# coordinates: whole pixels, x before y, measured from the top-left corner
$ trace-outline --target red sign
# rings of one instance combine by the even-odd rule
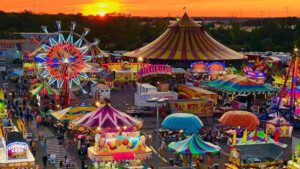
[[[160,65],[151,65],[142,67],[137,73],[138,78],[145,77],[145,76],[161,74],[166,74],[171,75],[172,73],[172,68],[171,66],[159,64]]]
[[[130,160],[134,159],[134,153],[132,152],[116,152],[115,154],[114,152],[113,159],[116,161],[121,161]]]

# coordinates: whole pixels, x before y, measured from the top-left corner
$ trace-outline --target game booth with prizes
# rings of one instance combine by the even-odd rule
[[[143,125],[143,121],[137,119],[130,116],[125,113],[119,111],[112,107],[108,104],[107,104],[86,115],[81,118],[73,120],[72,123],[73,127],[83,127],[87,129],[91,129],[95,134],[95,139],[94,146],[88,147],[88,156],[94,163],[95,167],[106,168],[116,167],[141,168],[143,167],[142,160],[151,158],[152,152],[150,148],[146,144],[146,137],[137,130]]]
[[[242,138],[236,139],[236,133],[234,134],[232,142],[232,146],[230,148],[229,159],[229,163],[226,163],[225,166],[226,169],[252,168],[269,168],[283,166],[284,162],[282,158],[283,153],[287,147],[287,145],[282,143],[278,141],[278,136],[275,140],[269,137],[264,131],[260,131],[256,130],[249,133],[245,130]]]

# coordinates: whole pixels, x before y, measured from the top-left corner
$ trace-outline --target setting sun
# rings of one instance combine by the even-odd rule
[[[94,3],[90,4],[86,4],[82,5],[82,10],[84,15],[101,15],[99,16],[104,17],[107,13],[120,12],[121,12],[122,8],[121,3],[117,0],[113,1],[97,1]]]

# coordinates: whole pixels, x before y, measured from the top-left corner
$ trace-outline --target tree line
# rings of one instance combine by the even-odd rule
[[[76,14],[36,14],[29,11],[25,11],[21,13],[7,13],[2,11],[0,14],[0,39],[11,38],[21,38],[16,32],[41,32],[41,26],[44,25],[48,27],[49,32],[56,31],[55,24],[56,19],[62,21],[62,30],[68,30],[72,21],[77,22],[76,32],[81,33],[86,26],[91,30],[87,37],[92,42],[94,37],[100,39],[99,45],[101,49],[112,51],[117,50],[133,50],[142,46],[152,41],[162,34],[167,29],[170,20],[176,18],[166,18],[136,17],[119,14],[109,14],[105,17],[95,16],[84,16],[80,13]],[[295,45],[300,46],[300,18],[266,18],[264,19],[246,19],[242,20],[234,19],[230,19],[230,28],[213,28],[214,24],[205,23],[206,31],[219,41],[227,46],[239,51],[243,50],[248,51],[291,51]],[[240,29],[245,26],[256,26],[251,32]]]

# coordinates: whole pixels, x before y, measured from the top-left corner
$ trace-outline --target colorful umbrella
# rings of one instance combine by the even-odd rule
[[[190,134],[199,133],[199,128],[200,130],[203,126],[203,124],[199,117],[195,115],[186,113],[175,113],[170,115],[163,121],[162,126],[165,128],[173,130],[184,130],[185,133]]]
[[[211,81],[205,82],[203,82],[203,84],[209,87],[213,88],[217,90],[228,92],[248,93],[268,92],[272,92],[276,90],[277,89],[268,84],[262,84],[257,82],[257,81],[250,78],[246,76],[234,75],[230,75],[225,77],[220,77],[219,79]]]
[[[222,124],[230,126],[238,127],[238,126],[246,128],[249,130],[255,130],[259,124],[260,123],[259,120],[256,115],[255,115],[250,112],[244,111],[237,110],[233,111],[229,111],[223,114],[219,120]]]
[[[192,136],[182,141],[177,142],[173,142],[168,145],[168,148],[175,152],[176,153],[187,155],[201,155],[214,154],[218,153],[221,149],[220,147],[212,144],[208,142],[205,142],[199,138],[196,134],[193,134]]]
[[[52,113],[50,114],[58,120],[65,121],[69,121],[79,117],[81,117],[88,113],[93,111],[97,109],[96,108],[92,106],[81,105],[79,106],[74,106],[63,109]]]
[[[73,126],[90,128],[94,129],[108,131],[119,131],[120,129],[129,130],[134,130],[138,129],[142,126],[143,122],[143,121],[140,120],[120,111],[119,111],[107,104],[105,106],[101,107],[100,107],[94,111],[78,119],[73,120],[72,122]]]
[[[59,92],[56,90],[52,88],[47,84],[46,83],[42,83],[42,84],[35,89],[34,89],[30,91],[33,95],[33,96],[40,95],[58,95]]]

